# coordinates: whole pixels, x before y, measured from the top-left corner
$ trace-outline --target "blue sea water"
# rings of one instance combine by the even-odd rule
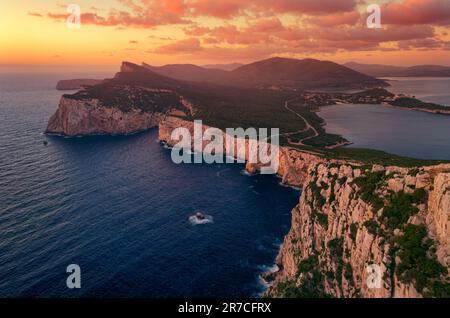
[[[450,78],[446,77],[393,77],[389,78],[385,78],[391,86],[387,88],[392,92],[397,94],[401,93],[411,95],[425,101],[440,104],[446,106],[450,106]]]
[[[321,108],[319,115],[326,120],[326,132],[342,135],[354,143],[349,147],[371,148],[386,151],[390,153],[406,156],[425,159],[443,159],[450,160],[450,116],[439,115],[379,105],[336,105]],[[393,92],[412,95],[429,102],[439,103],[443,105],[450,105],[450,78],[393,78],[392,87],[387,88]]]
[[[175,165],[170,158],[170,151],[158,145],[156,129],[131,136],[115,137],[101,136],[81,138],[67,138],[43,135],[48,118],[56,109],[61,93],[53,89],[60,78],[93,77],[103,78],[112,74],[72,74],[52,73],[16,74],[9,72],[0,75],[0,297],[229,297],[256,296],[264,289],[258,275],[273,264],[280,245],[290,226],[290,212],[299,200],[299,191],[279,186],[276,176],[246,176],[242,174],[243,165]],[[66,266],[77,263],[81,268],[81,289],[69,290],[66,286]],[[188,220],[198,210],[212,217],[213,222],[195,226]],[[48,146],[43,145],[44,139],[49,142]]]

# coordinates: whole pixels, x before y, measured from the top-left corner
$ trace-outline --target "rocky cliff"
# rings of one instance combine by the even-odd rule
[[[411,168],[371,165],[345,160],[327,159],[315,154],[281,146],[277,173],[284,184],[303,189],[299,204],[293,209],[291,230],[285,239],[277,260],[279,271],[264,275],[272,284],[265,295],[274,297],[450,297],[449,269],[450,263],[450,165],[445,165]],[[159,125],[159,139],[170,145],[174,145],[171,135],[176,128],[185,127],[193,134],[194,127],[193,122],[182,118],[187,114],[195,114],[195,108],[188,100],[167,90],[111,86],[103,87],[99,85],[72,95],[64,95],[56,112],[49,121],[47,132],[69,135],[106,134],[127,134]],[[237,146],[236,155],[247,162],[246,168],[249,173],[257,173],[261,168],[261,164],[249,163],[249,142]],[[203,131],[211,127],[203,126]]]
[[[379,166],[375,165],[366,166],[361,163],[328,159],[309,153],[282,147],[280,151],[280,164],[277,172],[284,184],[303,188],[299,204],[292,210],[292,225],[277,259],[278,272],[264,274],[265,278],[273,282],[265,295],[273,297],[450,297],[450,288],[448,271],[450,264],[449,232],[450,204],[450,165],[413,168]],[[167,117],[159,124],[159,139],[173,145],[170,135],[176,127],[185,127],[192,131],[193,123],[174,117]],[[252,174],[260,169],[260,165],[247,163],[246,169]],[[244,149],[246,160],[249,152]]]
[[[103,107],[99,102],[99,100],[95,99],[80,101],[64,97],[60,101],[58,109],[54,115],[50,118],[46,132],[71,136],[95,134],[127,134],[151,128],[157,126],[163,116],[161,113],[155,113],[143,112],[138,109],[132,109],[129,111],[123,111],[117,108],[112,108]]]
[[[277,260],[280,270],[271,277],[274,281],[266,295],[277,297],[309,297],[320,296],[345,297],[450,297],[450,288],[448,272],[450,264],[449,256],[450,194],[450,165],[409,169],[405,168],[373,166],[369,167],[340,164],[330,164],[318,162],[309,166],[303,186],[303,192],[299,203],[292,212],[292,225]],[[372,272],[377,267],[377,273]]]

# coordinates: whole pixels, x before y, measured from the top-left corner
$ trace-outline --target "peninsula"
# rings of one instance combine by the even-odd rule
[[[49,120],[47,132],[72,136],[95,134],[127,134],[158,126],[160,141],[172,145],[171,132],[178,127],[193,129],[193,119],[201,119],[206,127],[220,128],[251,127],[279,128],[281,141],[280,164],[277,173],[285,184],[303,189],[299,204],[292,210],[292,225],[277,259],[279,271],[264,276],[273,283],[265,295],[273,297],[448,297],[450,293],[449,267],[450,263],[450,163],[406,158],[368,149],[345,148],[339,147],[348,142],[341,136],[329,134],[323,129],[323,121],[316,113],[317,107],[341,103],[370,104],[388,103],[399,108],[409,104],[405,96],[396,96],[385,90],[387,83],[330,62],[276,58],[242,66],[233,71],[199,69],[188,65],[196,73],[195,78],[187,78],[190,72],[174,75],[173,67],[158,69],[125,62],[114,78],[93,86],[85,87],[75,94],[63,96],[57,111]],[[383,282],[380,288],[371,289],[365,284],[369,274],[365,269],[372,264],[378,265],[383,274]],[[344,84],[353,89],[357,86],[362,91],[357,93],[323,93],[318,90],[323,87],[336,88]],[[414,100],[414,109],[422,110],[436,107]],[[262,165],[247,163],[246,168],[249,173],[257,173]],[[297,76],[300,66],[309,71]],[[228,82],[234,76],[242,80]]]

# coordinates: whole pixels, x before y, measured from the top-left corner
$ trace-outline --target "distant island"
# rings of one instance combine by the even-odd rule
[[[377,77],[450,77],[450,66],[430,65],[419,65],[407,67],[387,65],[373,64],[362,64],[354,62],[350,62],[343,65],[356,71],[372,76]]]

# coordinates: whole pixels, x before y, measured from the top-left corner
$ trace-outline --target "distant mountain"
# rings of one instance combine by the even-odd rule
[[[232,63],[230,64],[216,64],[202,65],[202,67],[210,69],[218,69],[228,71],[232,71],[244,65],[245,64],[237,63]]]
[[[341,65],[328,61],[323,61],[312,59],[305,59],[301,60],[276,57],[261,61],[245,65],[231,72],[234,79],[241,83],[253,83],[259,86],[273,86],[308,89],[333,88],[343,88],[347,89],[358,88],[381,87],[390,86],[385,82],[372,77],[358,72]]]
[[[228,75],[228,71],[217,69],[211,69],[198,66],[190,64],[177,64],[161,66],[152,66],[143,62],[143,67],[144,67],[156,73],[175,79],[184,81],[203,82],[219,82],[224,79]]]
[[[359,89],[390,86],[386,82],[358,72],[341,65],[332,62],[307,59],[272,58],[241,66],[232,71],[227,71],[216,69],[210,69],[189,64],[179,64],[156,67],[143,63],[144,67],[158,74],[182,81],[215,83],[221,85],[242,87],[247,88],[298,89]]]
[[[420,65],[408,67],[394,66],[390,65],[368,64],[362,64],[354,62],[350,62],[343,65],[354,70],[371,76],[378,77],[450,77],[450,66],[428,65]]]
[[[130,62],[124,61],[121,66],[120,72],[118,72],[110,83],[143,85],[154,88],[169,89],[176,88],[180,86],[180,82],[174,78],[163,75],[152,70],[147,66],[140,66]]]

